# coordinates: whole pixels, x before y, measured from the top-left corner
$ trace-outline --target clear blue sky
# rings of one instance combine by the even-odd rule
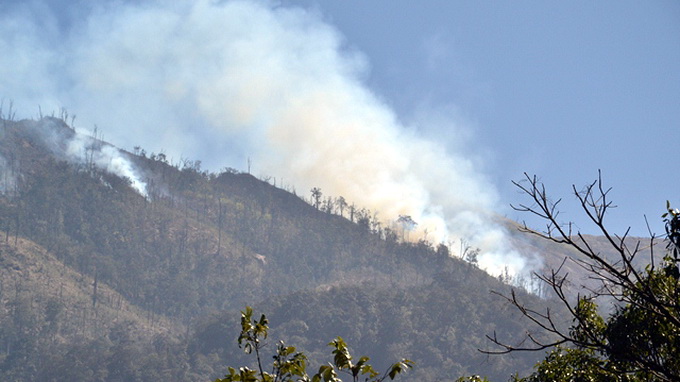
[[[524,201],[511,184],[526,172],[542,177],[551,195],[565,199],[565,220],[579,220],[570,195],[572,183],[581,186],[594,180],[601,169],[605,183],[614,188],[610,196],[619,207],[610,214],[610,225],[617,233],[632,225],[634,235],[646,234],[643,217],[646,213],[656,233],[661,233],[660,217],[667,199],[680,207],[680,178],[676,172],[680,159],[680,1],[465,1],[349,0],[331,1],[309,0],[285,0],[268,3],[273,7],[302,7],[314,10],[322,20],[340,30],[345,50],[360,52],[369,70],[362,72],[361,81],[396,113],[402,124],[448,144],[452,151],[466,153],[478,161],[476,170],[487,175],[498,190],[503,206]],[[0,98],[13,99],[26,111],[41,101],[40,93],[61,92],[61,100],[75,99],[74,94],[84,88],[79,78],[59,75],[82,63],[69,61],[72,52],[87,57],[80,49],[69,50],[68,44],[75,41],[95,50],[102,36],[78,38],[80,30],[70,25],[87,16],[92,3],[88,1],[35,0],[0,2],[0,12],[7,13],[22,6],[39,30],[36,41],[16,35],[23,25],[10,26],[0,32],[0,43],[8,54],[0,69]],[[67,105],[78,116],[88,114],[88,105],[98,105],[117,117],[147,101],[134,97],[118,105],[126,112],[115,111],[116,92],[108,98],[94,99],[94,94]],[[467,128],[454,132],[422,122],[440,116]],[[13,68],[18,59],[28,66],[39,60],[48,62],[34,71]],[[150,101],[146,112],[163,116],[167,110]],[[26,41],[45,45],[35,51],[17,46]],[[157,132],[150,132],[150,139],[138,139],[143,146],[153,145]],[[516,220],[528,218],[507,208],[503,213]],[[92,116],[94,123],[105,126],[108,116]],[[145,3],[125,1],[104,3],[111,5]],[[105,137],[115,138],[117,132],[105,129]],[[131,142],[113,140],[129,150]],[[213,140],[207,140],[204,151],[215,145]],[[124,132],[141,138],[144,132]],[[38,85],[52,77],[50,85]],[[99,22],[109,20],[104,12]]]
[[[676,171],[680,162],[680,2],[674,1],[439,1],[417,2],[404,0],[376,1],[345,0],[341,1],[286,1],[282,3],[316,8],[345,35],[347,45],[363,52],[368,58],[371,68],[367,82],[393,105],[398,114],[406,119],[424,102],[433,108],[452,109],[474,130],[472,144],[488,156],[487,168],[507,204],[522,201],[509,180],[521,178],[524,171],[541,176],[554,196],[572,200],[569,194],[571,185],[581,186],[595,179],[600,168],[606,184],[612,187],[611,197],[619,207],[611,213],[611,226],[621,233],[629,224],[638,235],[646,233],[643,214],[660,229],[659,218],[667,199],[680,206],[680,178]],[[520,220],[524,216],[508,212],[509,216]],[[565,218],[576,218],[575,214],[565,214]],[[570,210],[576,207],[564,204]]]

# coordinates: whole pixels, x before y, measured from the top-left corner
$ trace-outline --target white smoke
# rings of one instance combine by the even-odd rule
[[[142,180],[142,176],[126,155],[117,148],[106,143],[101,140],[86,133],[68,128],[63,121],[53,118],[45,118],[35,123],[22,128],[27,129],[32,127],[33,134],[38,139],[51,151],[60,158],[72,163],[105,171],[123,178],[129,180],[131,187],[141,195],[147,197],[146,183]]]
[[[127,158],[123,157],[118,149],[111,146],[105,146],[97,154],[95,163],[103,168],[107,171],[127,179],[130,180],[132,188],[144,197],[148,197],[146,185],[146,182],[142,181],[140,176],[134,166]]]
[[[131,187],[144,197],[147,197],[146,183],[141,178],[134,166],[128,158],[124,157],[120,150],[110,145],[104,143],[94,138],[84,134],[76,132],[74,136],[66,142],[66,152],[68,159],[74,162],[84,163],[88,163],[96,167],[129,180]]]
[[[462,238],[481,249],[480,266],[497,275],[507,266],[512,274],[527,270],[528,262],[510,247],[503,227],[493,222],[498,198],[494,187],[466,156],[448,151],[441,142],[425,139],[399,121],[394,111],[364,84],[368,61],[359,53],[347,48],[340,33],[315,12],[254,1],[145,2],[140,5],[116,3],[114,7],[96,6],[68,30],[59,32],[60,43],[54,44],[41,27],[51,15],[41,12],[41,20],[29,11],[15,9],[0,17],[0,71],[0,94],[30,109],[41,103],[44,108],[64,106],[77,113],[80,123],[102,125],[110,140],[119,145],[138,145],[175,156],[193,157],[216,169],[250,156],[259,172],[285,178],[299,189],[321,188],[325,195],[343,196],[349,201],[378,212],[385,221],[395,221],[399,215],[408,215],[436,242]],[[126,172],[125,164],[110,162],[111,167]]]

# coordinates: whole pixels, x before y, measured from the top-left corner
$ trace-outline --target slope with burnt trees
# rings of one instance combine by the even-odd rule
[[[209,380],[222,374],[229,359],[241,357],[232,339],[237,332],[234,312],[246,305],[256,305],[273,318],[272,335],[295,342],[317,359],[326,352],[325,343],[338,334],[382,363],[396,355],[413,359],[419,365],[409,378],[432,380],[457,376],[484,368],[490,377],[505,378],[515,371],[526,371],[540,355],[490,360],[476,350],[487,346],[483,336],[497,330],[518,339],[527,325],[490,290],[507,290],[509,286],[453,255],[448,248],[423,241],[405,242],[398,231],[380,225],[372,212],[333,198],[307,200],[246,173],[228,169],[218,174],[202,170],[199,161],[183,160],[176,164],[164,154],[117,151],[146,185],[146,196],[133,187],[133,180],[117,175],[97,161],[97,151],[109,146],[95,137],[74,154],[72,143],[77,133],[62,120],[48,118],[37,121],[2,120],[0,142],[2,165],[0,208],[2,282],[0,304],[0,377],[16,380],[56,380],[149,381],[164,377],[173,380]],[[540,304],[550,303],[528,295]]]

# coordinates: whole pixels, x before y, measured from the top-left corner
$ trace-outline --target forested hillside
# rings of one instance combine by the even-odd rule
[[[490,346],[484,335],[496,332],[509,341],[520,341],[529,324],[504,300],[490,291],[507,292],[511,286],[475,267],[473,256],[464,261],[457,250],[424,240],[409,242],[404,231],[381,225],[374,213],[339,197],[325,197],[319,189],[307,197],[278,188],[270,182],[230,168],[218,173],[203,171],[198,160],[181,160],[175,164],[162,153],[120,151],[98,139],[79,135],[63,119],[45,118],[39,120],[1,121],[0,132],[0,243],[0,380],[89,381],[208,381],[224,374],[226,365],[245,361],[234,340],[238,332],[238,310],[249,304],[268,314],[272,324],[272,344],[280,338],[308,352],[314,365],[328,355],[327,342],[339,334],[361,353],[369,353],[378,367],[405,356],[417,365],[403,380],[451,380],[466,374],[480,374],[503,381],[515,372],[526,373],[543,354],[533,353],[493,358],[476,351]],[[515,234],[515,239],[526,251],[545,252],[547,266],[569,254],[559,247],[539,247],[536,240]],[[523,293],[523,297],[537,306],[551,306],[551,299]]]

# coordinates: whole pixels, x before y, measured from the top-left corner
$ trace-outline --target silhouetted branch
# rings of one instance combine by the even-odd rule
[[[544,186],[537,177],[524,173],[524,180],[512,183],[530,198],[531,203],[511,207],[517,211],[529,213],[542,219],[546,222],[544,231],[537,231],[523,224],[519,230],[558,244],[565,244],[575,250],[582,258],[565,258],[557,269],[545,274],[534,275],[551,288],[560,304],[565,308],[578,331],[561,329],[548,308],[544,312],[531,309],[518,300],[514,290],[508,296],[496,293],[505,299],[541,330],[551,336],[553,340],[542,340],[533,333],[527,332],[525,338],[517,345],[509,344],[499,339],[495,333],[487,337],[499,350],[479,350],[487,354],[501,354],[517,351],[541,351],[564,343],[604,353],[616,350],[603,338],[601,330],[593,327],[589,317],[585,316],[582,309],[589,309],[588,302],[603,297],[613,298],[624,306],[631,305],[667,320],[670,324],[680,328],[677,299],[669,301],[659,297],[654,289],[647,271],[643,273],[634,266],[635,259],[641,252],[641,244],[639,240],[631,247],[626,243],[629,237],[630,228],[621,236],[610,233],[604,222],[609,209],[616,208],[608,198],[611,188],[604,187],[599,170],[597,179],[579,191],[573,185],[572,190],[586,216],[598,229],[616,255],[612,260],[596,250],[587,237],[577,230],[574,234],[572,223],[558,223],[559,212],[558,206],[562,200],[551,201]],[[574,306],[567,298],[568,273],[562,271],[566,261],[571,261],[588,274],[588,279],[600,282],[598,288],[584,287],[588,295],[578,295],[578,304]],[[669,375],[663,364],[651,362],[647,359],[634,359],[632,363],[659,376]],[[654,269],[654,253],[655,237],[647,225],[651,235],[649,247],[651,268]],[[667,224],[667,233],[675,232]]]

